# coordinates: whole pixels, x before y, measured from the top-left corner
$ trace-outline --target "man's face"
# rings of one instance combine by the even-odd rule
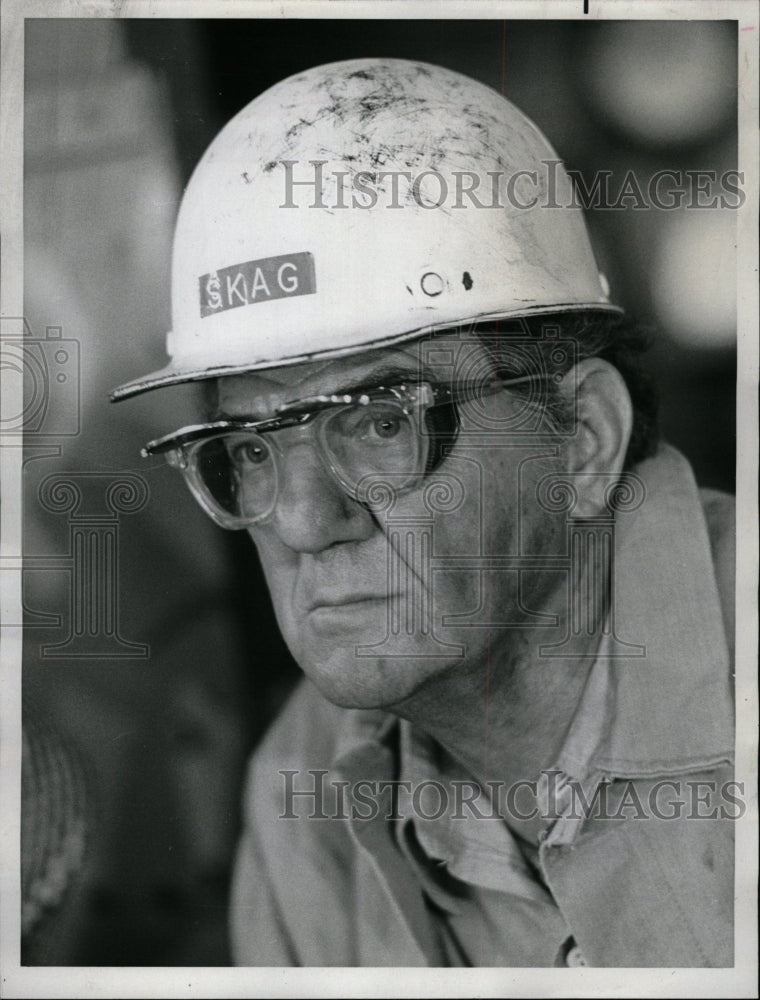
[[[559,554],[563,544],[559,521],[536,504],[536,482],[558,463],[556,449],[511,431],[524,404],[505,389],[477,401],[460,404],[461,433],[446,459],[429,475],[380,509],[366,506],[345,492],[320,457],[320,443],[307,426],[274,431],[282,455],[278,503],[269,519],[248,529],[258,549],[281,631],[296,661],[329,699],[346,707],[390,707],[453,671],[485,672],[491,660],[531,635],[529,626],[548,622],[537,614],[557,613],[559,578],[539,557]],[[329,361],[219,379],[217,416],[259,419],[271,416],[279,405],[309,396],[350,391],[369,385],[441,380],[441,371],[427,363],[433,356],[424,341]],[[489,364],[485,350],[478,342],[454,342],[458,371],[481,371]],[[537,568],[518,572],[498,564],[498,557],[519,555],[537,559]]]

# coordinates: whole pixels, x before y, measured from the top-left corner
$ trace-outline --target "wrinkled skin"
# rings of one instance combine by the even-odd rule
[[[526,445],[526,436],[485,444],[473,432],[484,408],[490,421],[507,421],[520,402],[505,389],[480,402],[478,411],[461,406],[462,432],[449,457],[421,486],[399,496],[390,511],[372,511],[346,494],[326,470],[308,427],[277,431],[277,441],[285,453],[278,505],[268,521],[249,529],[262,563],[281,630],[296,661],[329,700],[348,707],[399,707],[424,690],[435,699],[436,689],[482,687],[484,674],[495,662],[506,676],[526,645],[537,643],[536,622],[552,624],[557,618],[536,618],[534,612],[557,614],[566,603],[565,577],[550,569],[523,572],[488,569],[488,557],[503,554],[558,555],[565,541],[559,515],[543,510],[535,501],[536,481],[561,462],[557,448]],[[314,363],[218,380],[218,415],[264,418],[286,401],[342,389],[372,378],[377,369],[392,366],[412,376],[420,370],[422,345],[416,342],[324,363]],[[424,525],[430,526],[430,488],[455,491],[454,510],[432,513],[434,558],[481,555],[482,574],[470,568],[422,570],[419,554]],[[390,614],[398,614],[403,634],[375,655],[357,655],[357,648],[379,644],[387,637]],[[473,612],[481,606],[477,621],[524,627],[472,627],[443,623],[443,616]],[[435,641],[423,629],[426,602],[431,609]],[[389,546],[395,546],[400,572],[389,574]],[[479,345],[468,345],[469,352],[483,350]],[[465,367],[474,368],[471,355]],[[398,519],[406,520],[399,533]]]

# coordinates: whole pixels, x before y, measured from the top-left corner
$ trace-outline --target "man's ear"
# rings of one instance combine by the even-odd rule
[[[577,517],[595,516],[605,507],[604,494],[612,476],[617,476],[621,473],[632,429],[633,409],[629,393],[622,376],[615,367],[603,359],[592,357],[579,362],[564,378],[562,392],[575,395],[575,433],[568,438],[564,450],[568,473],[584,473],[576,484],[579,499],[574,512]],[[569,397],[565,402],[573,404]]]

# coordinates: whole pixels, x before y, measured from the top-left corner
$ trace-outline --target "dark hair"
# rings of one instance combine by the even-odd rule
[[[623,378],[631,398],[633,410],[632,430],[623,467],[628,469],[655,453],[659,441],[658,398],[654,384],[643,363],[643,356],[651,342],[651,331],[625,315],[599,312],[583,312],[545,315],[498,323],[479,324],[469,331],[483,336],[489,353],[494,353],[494,343],[498,345],[494,359],[500,374],[511,376],[524,371],[527,341],[532,367],[563,375],[576,363],[586,358],[599,357],[614,366]],[[545,415],[555,428],[566,428],[573,417],[552,378],[545,380],[550,389],[544,399]],[[572,349],[567,351],[557,349],[561,341],[570,342]]]

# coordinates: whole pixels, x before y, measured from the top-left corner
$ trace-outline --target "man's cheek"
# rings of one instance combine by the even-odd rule
[[[274,599],[274,588],[282,585],[280,581],[293,577],[296,567],[296,556],[292,551],[282,544],[273,529],[266,525],[258,527],[249,528],[248,533],[256,549],[261,567],[271,594]]]
[[[430,477],[423,491],[402,498],[382,519],[384,532],[390,543],[398,542],[400,532],[416,535],[418,543],[429,550],[432,558],[477,556],[482,554],[482,514],[483,492],[481,482],[472,473],[467,480],[459,471]]]
[[[443,625],[445,620],[473,614],[488,601],[488,588],[487,573],[481,569],[470,570],[458,568],[444,569],[445,561],[441,560],[443,566],[433,573],[433,595],[434,615],[437,627]]]
[[[289,566],[284,552],[279,551],[282,547],[265,538],[259,529],[248,530],[256,548],[266,584],[280,630],[290,646],[292,633],[294,640],[298,627],[293,600],[295,577],[294,572]]]

